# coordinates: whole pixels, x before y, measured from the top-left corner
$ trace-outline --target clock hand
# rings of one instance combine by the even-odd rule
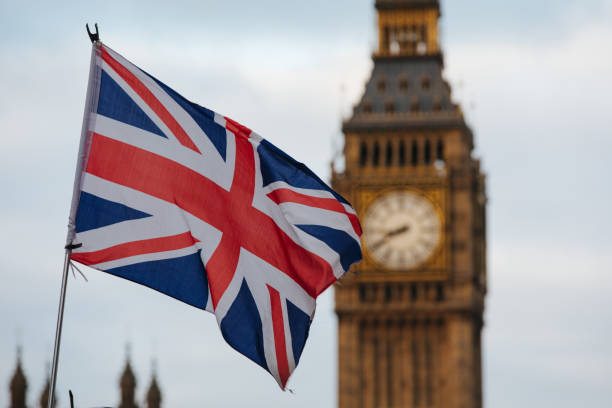
[[[382,245],[389,239],[397,235],[399,235],[403,233],[408,231],[410,228],[407,224],[403,226],[398,228],[394,230],[388,232],[379,240],[375,243],[370,246],[371,250],[374,251],[380,247]]]
[[[410,229],[409,225],[405,225],[403,226],[398,228],[387,233],[386,236],[387,237],[391,237],[402,234],[402,233],[406,232]]]

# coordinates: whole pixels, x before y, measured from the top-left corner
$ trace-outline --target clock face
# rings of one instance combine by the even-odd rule
[[[373,203],[366,212],[364,224],[364,241],[370,253],[375,260],[392,269],[407,269],[417,267],[428,259],[437,247],[441,236],[441,220],[433,204],[426,198],[418,194],[407,191],[399,191],[384,195]]]

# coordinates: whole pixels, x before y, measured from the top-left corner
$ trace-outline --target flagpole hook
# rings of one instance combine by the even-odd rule
[[[91,32],[89,27],[87,23],[86,25],[86,29],[89,37],[92,43],[94,43],[100,40],[99,35],[98,27],[97,23],[94,24],[95,30],[95,32],[93,33]]]

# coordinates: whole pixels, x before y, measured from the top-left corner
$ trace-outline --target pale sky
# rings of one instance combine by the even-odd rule
[[[0,405],[8,405],[8,383],[15,364],[15,346],[22,343],[24,368],[29,381],[29,404],[34,405],[43,386],[46,363],[51,360],[66,229],[83,108],[91,46],[83,24],[98,22],[105,43],[191,100],[242,122],[304,163],[327,180],[334,151],[341,145],[340,122],[361,94],[372,65],[370,57],[376,39],[373,0],[247,1],[205,1],[0,2],[0,192]],[[488,0],[443,1],[442,24],[446,74],[474,132],[478,156],[488,177],[488,265],[489,287],[484,334],[484,391],[486,407],[609,407],[612,396],[612,214],[612,163],[612,0],[555,0],[496,2]],[[138,381],[137,397],[142,402],[151,374],[151,361],[154,357],[166,407],[336,407],[336,324],[331,290],[319,298],[317,313],[300,364],[288,385],[295,393],[283,393],[269,374],[224,344],[213,316],[143,287],[87,269],[88,284],[78,277],[69,281],[58,388],[60,406],[66,406],[68,387],[74,391],[79,407],[114,405],[118,403],[118,379],[125,361],[125,344],[132,343],[131,357]]]

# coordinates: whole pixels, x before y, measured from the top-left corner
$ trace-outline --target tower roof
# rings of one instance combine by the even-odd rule
[[[11,379],[9,387],[11,396],[11,403],[10,408],[25,408],[26,397],[27,387],[27,380],[23,371],[21,363],[21,351],[22,350],[18,349],[17,361],[14,373]]]
[[[152,375],[151,382],[147,391],[146,400],[147,408],[160,408],[162,399],[161,395],[161,391],[158,385],[157,380],[157,363],[156,359],[152,359]]]
[[[129,359],[126,363],[124,370],[121,376],[120,383],[122,389],[127,388],[135,388],[136,384],[136,379],[131,366]]]
[[[378,49],[373,56],[374,66],[361,99],[354,107],[353,114],[343,125],[344,132],[361,131],[396,130],[412,128],[467,128],[460,107],[452,101],[450,86],[443,76],[444,60],[438,44],[439,0],[376,0],[375,4],[378,11]]]
[[[161,392],[157,382],[156,376],[154,373],[146,396],[147,406],[149,408],[159,408],[161,405]]]
[[[137,408],[135,401],[135,397],[136,379],[131,367],[129,359],[127,359],[126,364],[120,379],[121,399],[119,406],[119,408]]]
[[[343,127],[345,131],[372,130],[393,129],[397,128],[437,126],[464,126],[464,121],[461,109],[451,100],[451,90],[449,85],[442,75],[442,66],[441,55],[426,57],[420,56],[415,58],[407,57],[402,58],[394,57],[389,58],[379,57],[374,58],[375,63],[371,76],[366,84],[364,93],[360,101],[355,105],[352,117],[345,122]]]

